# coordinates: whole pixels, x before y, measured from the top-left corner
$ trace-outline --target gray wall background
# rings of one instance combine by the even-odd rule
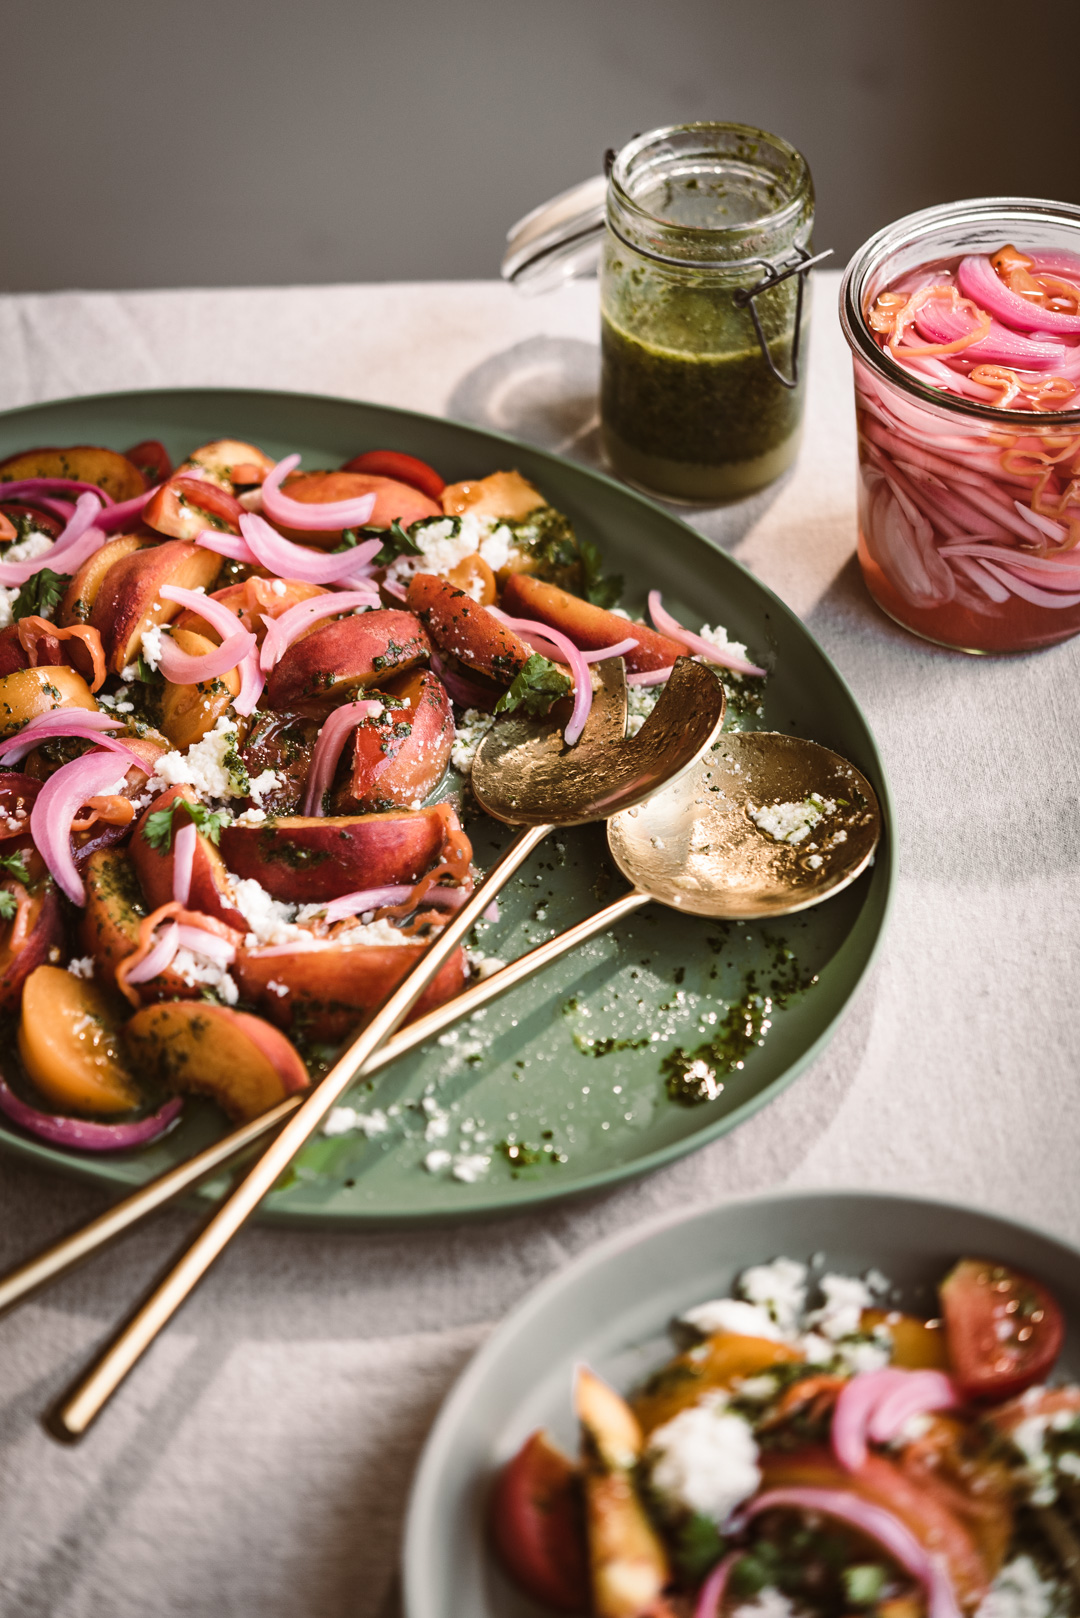
[[[1080,2],[1049,0],[1038,6],[993,0],[522,0],[114,0],[5,0],[0,15],[0,288],[16,290],[486,277],[495,274],[507,225],[535,203],[598,170],[604,148],[665,122],[715,117],[755,123],[786,136],[807,154],[817,182],[819,247],[834,246],[839,264],[878,225],[920,206],[974,194],[1021,193],[1080,201]]]

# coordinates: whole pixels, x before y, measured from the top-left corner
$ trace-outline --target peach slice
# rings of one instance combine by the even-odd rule
[[[297,1050],[283,1033],[260,1017],[209,1002],[171,1001],[137,1010],[124,1027],[123,1038],[133,1064],[173,1090],[209,1095],[237,1124],[252,1120],[309,1084],[308,1073]]]
[[[126,457],[112,450],[94,446],[74,446],[67,448],[41,448],[24,452],[0,462],[0,481],[18,481],[35,478],[66,478],[97,485],[119,503],[132,499],[145,491],[146,485],[141,473]]]
[[[58,890],[50,879],[35,884],[27,891],[28,903],[25,915],[16,914],[9,923],[0,924],[0,1011],[11,1013],[17,1009],[25,981],[37,967],[47,962],[51,951],[60,949],[64,941],[63,919]],[[11,883],[4,883],[5,890],[15,895],[16,891]]]
[[[124,534],[110,541],[84,563],[74,576],[60,603],[56,621],[63,626],[85,623],[89,620],[93,606],[106,574],[113,564],[134,551],[145,548],[151,541],[133,534]]]
[[[395,519],[405,528],[422,518],[443,516],[440,506],[415,488],[391,478],[370,473],[339,471],[298,472],[286,479],[282,491],[290,498],[304,503],[319,504],[355,499],[369,493],[375,493],[376,502],[367,525],[387,529]],[[283,528],[288,537],[324,546],[340,543],[341,531],[311,531]]]
[[[517,471],[503,471],[494,473],[483,479],[465,481],[444,487],[441,498],[443,511],[448,515],[461,515],[468,511],[474,514],[507,519],[513,521],[522,519],[537,508],[549,505],[544,496]]]
[[[429,642],[415,614],[398,609],[376,609],[322,624],[293,644],[270,672],[266,689],[266,701],[276,710],[295,708],[301,703],[314,701],[337,702],[417,665],[429,655]]]
[[[79,921],[79,938],[82,949],[94,959],[96,978],[110,990],[116,988],[116,966],[135,951],[139,943],[140,923],[149,912],[128,850],[109,847],[91,854],[82,873],[87,894],[86,904]],[[168,969],[152,980],[138,986],[140,996],[146,1001],[176,997],[201,998],[201,987],[186,985],[178,973]]]
[[[257,710],[253,715],[240,753],[249,776],[253,780],[269,769],[277,775],[279,785],[261,793],[260,806],[268,816],[290,816],[297,813],[303,801],[307,779],[320,727],[318,719],[290,712],[276,713]]]
[[[415,573],[407,587],[407,604],[422,620],[435,644],[470,668],[505,686],[509,685],[531,655],[529,646],[470,596],[440,576],[427,573]]]
[[[63,1111],[112,1114],[130,1111],[139,1105],[140,1097],[115,1023],[112,1005],[98,983],[77,978],[63,968],[41,964],[28,976],[23,987],[22,1014],[16,1041],[26,1072],[50,1102]]]
[[[133,863],[149,911],[173,900],[176,831],[190,818],[182,805],[189,800],[183,785],[174,785],[151,803],[137,824],[129,845]],[[199,832],[196,842],[187,908],[217,918],[245,935],[249,930],[247,919],[234,907],[231,881],[222,856],[207,836]],[[154,846],[148,841],[146,833],[150,816],[168,807],[178,800],[182,806],[174,811],[172,840],[168,849]]]
[[[428,670],[417,670],[383,685],[379,690],[389,701],[379,718],[363,721],[351,734],[345,752],[348,780],[334,795],[333,806],[338,814],[362,813],[418,804],[435,788],[445,772],[454,742],[455,728],[450,701],[440,681]]]
[[[214,552],[182,541],[169,541],[127,554],[114,562],[102,580],[88,622],[100,632],[109,670],[119,674],[137,655],[145,629],[173,621],[181,611],[180,604],[163,599],[159,592],[164,585],[210,589],[218,576],[223,559]]]
[[[161,728],[175,748],[184,750],[202,739],[225,713],[241,689],[241,678],[238,668],[233,668],[216,677],[190,685],[166,683],[163,690],[161,710]],[[181,650],[191,656],[203,656],[213,651],[218,643],[192,631],[173,627],[172,637]]]
[[[414,812],[403,810],[353,817],[287,817],[261,827],[233,824],[222,829],[220,847],[229,870],[244,878],[255,878],[272,897],[292,903],[320,903],[350,892],[387,885],[414,883],[440,859],[448,828],[458,829],[457,816],[448,805],[442,804]]]
[[[338,1042],[354,1031],[364,1015],[381,1004],[423,954],[425,943],[395,945],[347,944],[330,939],[314,947],[268,952],[240,950],[233,972],[243,995],[277,1025],[320,1041]],[[460,992],[465,982],[465,962],[460,949],[445,963],[410,1015],[408,1021],[446,1002]]]
[[[56,665],[37,668],[18,669],[0,677],[0,741],[6,740],[19,731],[32,717],[63,708],[77,708],[97,712],[98,705],[81,675],[66,665]]]
[[[518,573],[510,575],[503,588],[503,609],[512,616],[537,620],[561,631],[583,650],[592,651],[616,644],[632,634],[639,647],[626,655],[626,668],[631,673],[668,667],[688,650],[684,645],[641,624],[633,623],[533,576]]]
[[[201,467],[232,485],[260,484],[276,463],[256,446],[243,441],[219,440],[201,446],[193,451],[177,469],[181,473],[188,467]]]

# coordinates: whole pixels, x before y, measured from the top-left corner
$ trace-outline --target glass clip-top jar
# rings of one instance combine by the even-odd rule
[[[811,174],[803,157],[784,140],[746,125],[700,122],[639,135],[607,162],[608,173],[569,191],[520,220],[510,231],[502,276],[527,290],[542,290],[599,267],[601,314],[601,428],[605,451],[616,474],[670,500],[709,504],[743,497],[772,482],[793,462],[800,436],[804,389],[800,361],[805,359],[809,317],[804,298],[805,274],[829,253],[810,254],[814,204]]]

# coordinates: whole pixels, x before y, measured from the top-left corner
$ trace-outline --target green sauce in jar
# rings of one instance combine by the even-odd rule
[[[673,499],[713,503],[746,495],[774,480],[791,464],[798,446],[804,388],[785,388],[768,364],[748,309],[735,303],[735,294],[757,285],[770,265],[805,250],[812,224],[813,202],[809,173],[800,155],[775,137],[736,125],[695,125],[642,137],[621,152],[610,181],[607,238],[601,272],[602,340],[601,420],[605,449],[617,474]],[[793,276],[755,298],[772,364],[787,377],[793,372],[798,280]],[[806,304],[799,355],[805,360]]]

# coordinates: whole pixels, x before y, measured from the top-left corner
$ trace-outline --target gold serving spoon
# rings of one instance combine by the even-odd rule
[[[654,711],[634,738],[618,734],[616,697],[596,702],[596,723],[568,748],[555,721],[538,726],[513,715],[495,724],[482,741],[474,761],[471,787],[482,807],[498,819],[524,828],[470,897],[317,1086],[310,1091],[255,1164],[213,1214],[185,1252],[46,1419],[49,1431],[68,1442],[80,1439],[142,1355],[274,1184],[372,1055],[387,1041],[490,903],[536,846],[555,828],[597,821],[640,804],[691,769],[721,735],[725,703],[722,685],[706,666],[680,657]],[[620,671],[602,680],[608,693],[625,679]]]
[[[862,873],[876,844],[880,818],[862,819],[856,791],[875,809],[874,794],[865,779],[828,750],[787,736],[730,734],[680,786],[669,789],[637,813],[626,812],[608,823],[608,846],[619,849],[619,866],[634,884],[633,890],[401,1029],[366,1062],[355,1078],[367,1079],[505,993],[654,898],[685,912],[716,917],[779,916],[817,903],[840,891]],[[125,1234],[144,1219],[231,1163],[277,1129],[301,1106],[305,1094],[298,1094],[238,1128],[136,1190],[83,1227],[56,1242],[0,1278],[0,1316],[7,1313]],[[832,849],[819,865],[810,865],[809,836],[798,845],[771,845],[746,815],[746,791],[763,802],[805,799],[815,790],[827,801],[830,791],[847,792],[857,825],[836,827],[849,832],[845,840],[828,831]],[[702,890],[699,847],[692,859],[685,893],[669,858],[661,859],[654,838],[673,851],[670,803],[677,793],[680,805],[693,807],[695,824],[703,821],[702,808],[728,822],[746,853],[740,869],[727,869],[720,860],[710,860],[711,888]],[[623,725],[617,692],[608,686],[597,697],[599,723]],[[757,898],[742,878],[744,870],[763,867],[771,874]],[[725,802],[723,775],[734,778]],[[770,757],[781,767],[769,770]]]

